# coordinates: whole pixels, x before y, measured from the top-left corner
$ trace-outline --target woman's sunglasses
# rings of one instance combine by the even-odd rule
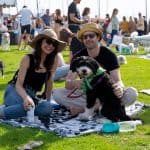
[[[51,45],[52,43],[53,47],[57,48],[55,47],[57,47],[57,42],[55,41],[49,40],[51,39],[46,39],[46,43],[49,45]]]
[[[94,33],[92,33],[90,34],[83,35],[83,39],[85,39],[85,40],[89,38],[92,39],[97,35]]]

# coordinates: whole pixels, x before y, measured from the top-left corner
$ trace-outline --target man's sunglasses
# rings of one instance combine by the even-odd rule
[[[85,40],[89,38],[92,39],[97,35],[95,33],[91,34],[93,33],[89,34],[83,35],[83,39],[85,39]]]
[[[56,49],[57,45],[57,42],[55,41],[49,40],[51,39],[46,39],[46,43],[49,45],[51,45],[52,44]]]

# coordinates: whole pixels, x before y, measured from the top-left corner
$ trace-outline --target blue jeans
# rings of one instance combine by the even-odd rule
[[[114,36],[115,35],[119,34],[118,33],[118,30],[113,29],[111,35],[111,44]]]
[[[18,94],[16,90],[15,85],[11,84],[8,84],[8,85],[5,92],[4,97],[4,103],[6,107],[3,108],[3,112],[5,120],[6,119],[15,119],[17,118],[26,116],[26,112],[27,112],[24,108],[23,104],[23,100],[21,96],[19,95]],[[35,106],[35,112],[34,112],[36,116],[49,116],[51,113],[52,109],[51,105],[49,101],[45,101],[43,102],[42,102]]]
[[[54,78],[54,81],[60,80],[61,78],[66,77],[69,71],[70,65],[66,64],[66,65],[59,67],[57,67]]]

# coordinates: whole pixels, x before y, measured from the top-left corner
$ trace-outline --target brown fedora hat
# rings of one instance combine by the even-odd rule
[[[46,29],[44,30],[33,39],[29,44],[32,48],[35,48],[37,43],[40,39],[45,39],[43,38],[48,39],[49,39],[56,42],[58,45],[57,44],[57,49],[55,49],[59,52],[63,50],[66,46],[66,43],[62,41],[58,40],[58,39],[57,35],[53,29]]]
[[[85,32],[91,31],[97,33],[100,38],[101,41],[103,34],[101,28],[95,23],[87,23],[85,24],[84,24],[78,32],[77,34],[77,38],[81,41],[82,41],[82,37]]]

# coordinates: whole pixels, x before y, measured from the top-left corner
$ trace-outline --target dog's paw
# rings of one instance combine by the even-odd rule
[[[87,121],[92,119],[92,116],[88,116],[85,112],[84,113],[80,113],[79,116],[78,114],[79,120]]]
[[[93,118],[94,114],[94,109],[93,108],[89,109],[86,108],[85,112],[84,113],[80,113],[78,117],[79,117],[80,120],[86,120],[84,121],[88,120],[91,120]]]

